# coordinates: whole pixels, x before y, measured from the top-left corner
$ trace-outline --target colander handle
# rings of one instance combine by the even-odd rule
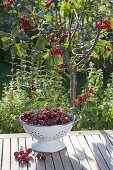
[[[73,123],[73,127],[82,117],[81,115],[77,115],[77,116],[74,115]]]

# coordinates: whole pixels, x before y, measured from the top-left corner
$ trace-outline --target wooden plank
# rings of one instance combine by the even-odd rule
[[[67,136],[64,137],[64,142],[66,146],[69,157],[70,160],[73,167],[73,170],[81,170],[81,168],[79,160],[77,157],[76,152],[74,150],[73,146],[69,137]]]
[[[113,145],[113,135],[107,134],[108,137],[112,145]]]
[[[36,170],[46,170],[45,165],[45,161],[36,159]]]
[[[36,165],[36,169],[34,170],[46,170],[45,165],[45,161],[39,160],[36,158],[35,161]],[[37,140],[33,138],[33,142],[36,142]],[[37,153],[36,151],[35,154],[35,158],[37,154]],[[30,168],[30,170],[31,170],[31,169]]]
[[[0,170],[2,166],[2,161],[3,149],[3,139],[0,139]]]
[[[3,148],[3,153],[2,166],[2,170],[10,170],[10,139],[4,139]]]
[[[87,142],[84,137],[85,136],[77,136],[78,139],[80,144],[81,144],[81,146],[88,161],[92,170],[100,170],[99,165],[98,167],[97,161],[96,161],[94,156],[91,151],[88,144],[87,143]]]
[[[109,170],[109,169],[103,157],[98,148],[96,143],[95,142],[93,137],[91,136],[93,135],[87,135],[85,136],[87,140],[87,141],[92,152],[94,156],[98,163],[101,170]]]
[[[45,162],[46,170],[54,170],[55,169],[52,157],[52,154],[46,154],[46,158]]]
[[[60,160],[60,156],[59,152],[54,152],[56,153],[52,153],[53,163],[54,161],[55,170],[64,170],[61,159]]]
[[[63,166],[65,170],[73,170],[73,168],[70,160],[69,157],[67,150],[68,149],[63,149],[65,150],[60,151],[61,161],[62,159]]]
[[[30,137],[30,135],[26,133],[15,133],[13,134],[0,134],[0,138],[19,138]]]
[[[106,162],[106,163],[108,166],[110,170],[113,170],[113,160],[112,160],[110,155],[108,151],[102,141],[98,135],[93,135],[93,137],[95,141],[96,144],[97,142],[97,145],[100,151]]]
[[[16,169],[14,170],[19,169],[19,164],[17,160],[14,156],[14,152],[18,151],[18,138],[12,138],[11,141],[11,146],[10,144],[11,149],[10,147],[11,151],[11,170],[13,170]]]
[[[72,131],[67,134],[67,135],[71,136],[72,135],[78,135],[76,136],[81,135],[91,135],[96,134],[94,135],[98,134],[96,135],[103,134],[107,134],[111,135],[109,134],[113,135],[113,130],[92,130],[88,131]]]
[[[100,137],[103,143],[107,149],[112,158],[113,158],[113,146],[110,141],[108,137],[106,136],[108,135],[102,134],[104,135],[100,135]]]
[[[70,138],[71,140],[76,153],[81,165],[83,170],[91,170],[91,167],[90,167],[86,157],[84,151],[81,146],[76,136],[70,136]]]
[[[36,168],[36,160],[35,156],[34,151],[29,155],[30,157],[30,164],[28,164],[28,170],[32,170],[31,169],[35,170]],[[27,149],[32,147],[31,146],[31,145],[33,141],[32,138],[25,138],[26,147]]]

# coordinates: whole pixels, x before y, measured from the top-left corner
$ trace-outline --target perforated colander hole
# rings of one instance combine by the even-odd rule
[[[60,137],[63,137],[65,135],[66,131],[62,131],[58,132],[56,135],[55,133],[54,139],[56,139]]]
[[[31,134],[31,136],[35,135],[32,133],[34,132],[29,133]]]
[[[40,137],[41,140],[44,140],[44,137]]]

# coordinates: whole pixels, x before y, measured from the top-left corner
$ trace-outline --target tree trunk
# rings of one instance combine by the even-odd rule
[[[69,54],[66,50],[65,55],[65,59],[64,63],[66,63],[69,75],[70,75],[70,106],[73,107],[73,102],[76,97],[76,92],[77,82],[76,73],[77,73],[76,69],[72,67],[69,56]]]
[[[70,75],[70,100],[72,108],[73,106],[73,102],[76,97],[76,91],[77,83],[76,70],[74,69],[72,69]]]

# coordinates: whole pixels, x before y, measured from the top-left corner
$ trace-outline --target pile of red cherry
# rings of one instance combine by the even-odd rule
[[[60,125],[69,123],[71,120],[71,118],[63,111],[59,109],[47,108],[43,109],[41,109],[39,110],[26,112],[22,114],[21,113],[20,120],[21,120],[26,123],[39,126],[47,126]]]
[[[37,24],[31,25],[28,19],[24,16],[21,17],[21,22],[22,26],[32,28],[32,29],[37,28]]]
[[[62,50],[60,46],[58,44],[57,46],[53,46],[50,51],[51,56],[54,58],[56,58],[56,55],[60,55],[58,56],[63,57],[64,55]]]
[[[95,89],[91,88],[86,92],[81,93],[83,94],[77,96],[77,99],[74,100],[74,104],[76,107],[80,107],[85,104],[86,104],[87,100],[88,101],[92,102],[93,101],[88,99],[94,94],[94,90]]]
[[[51,42],[54,43],[54,46],[51,48],[50,53],[53,58],[56,58],[56,55],[60,55],[58,56],[63,57],[64,55],[64,54],[60,46],[59,42],[68,38],[68,34],[67,33],[63,33],[59,35],[61,36],[59,38],[57,37],[53,37],[51,38]]]
[[[108,20],[104,20],[102,23],[100,22],[97,23],[97,27],[100,29],[104,29],[111,30],[111,25],[109,21]]]
[[[29,155],[32,153],[32,148],[29,148],[26,150],[25,151],[21,149],[22,150],[14,152],[14,155],[18,162],[20,163],[27,162],[25,163],[30,163],[30,159],[33,157]],[[45,160],[46,159],[46,155],[42,153],[38,153],[36,156],[37,159],[40,160]]]

